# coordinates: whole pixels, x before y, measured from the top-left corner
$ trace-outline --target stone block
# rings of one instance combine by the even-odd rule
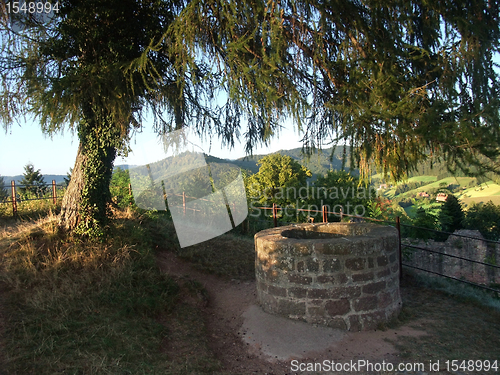
[[[312,318],[314,319],[318,317],[320,317],[319,322],[324,319],[325,313],[325,308],[322,306],[307,306],[307,315]]]
[[[387,266],[389,262],[387,257],[384,254],[383,256],[377,257],[377,264],[379,267],[383,267]]]
[[[347,298],[352,299],[360,296],[361,294],[361,287],[359,286],[341,286],[343,287],[339,287],[331,289],[330,294],[331,298]]]
[[[346,274],[344,273],[340,273],[336,275],[337,281],[337,285],[343,285],[347,283],[348,282],[348,278]]]
[[[288,277],[289,282],[292,283],[302,285],[307,285],[311,284],[312,281],[312,277],[306,276],[298,276],[300,275],[289,274]]]
[[[368,284],[362,287],[362,292],[366,294],[375,294],[385,289],[386,285],[386,282],[384,281],[379,281],[379,282]]]
[[[374,310],[378,308],[378,300],[376,296],[366,296],[368,297],[363,297],[359,298],[354,301],[353,306],[355,311],[367,311]]]
[[[263,292],[259,295],[261,296],[260,301],[261,304],[264,310],[264,311],[277,312],[278,312],[278,299],[275,297],[266,293]]]
[[[323,261],[323,272],[328,273],[336,272],[341,270],[341,264],[339,260],[337,259],[327,259]]]
[[[387,322],[387,318],[386,317],[385,312],[384,312],[379,311],[375,312],[364,314],[359,315],[360,322],[363,330],[374,330],[378,328],[381,323],[383,323]]]
[[[276,262],[274,266],[276,269],[281,270],[286,272],[293,271],[294,269],[294,262],[293,258],[287,257],[283,257],[276,261]]]
[[[350,310],[350,303],[348,299],[344,298],[343,299],[326,301],[325,308],[327,312],[331,317],[340,316],[347,314]]]
[[[333,276],[318,275],[316,279],[318,283],[324,284],[329,283],[334,283],[336,282],[336,278]]]
[[[307,294],[307,289],[300,288],[294,287],[292,287],[288,289],[288,297],[297,298],[306,298]]]
[[[368,268],[374,268],[374,259],[370,257],[371,258],[367,258],[368,264]]]
[[[335,318],[326,320],[326,324],[327,326],[335,329],[339,329],[344,331],[347,330],[347,326],[345,321],[343,318],[339,317]]]
[[[304,316],[306,312],[306,306],[305,302],[301,302],[288,299],[280,299],[278,302],[278,309],[281,314],[292,316]]]
[[[305,272],[306,270],[305,266],[305,262],[304,261],[301,261],[297,262],[297,267],[296,265],[297,272]]]
[[[308,259],[306,263],[306,267],[308,272],[318,272],[319,270],[319,262],[316,260],[312,259]]]
[[[307,298],[312,299],[324,299],[331,298],[331,291],[328,289],[309,289],[307,292]]]
[[[359,271],[364,269],[365,267],[365,259],[363,258],[352,258],[346,260],[345,263],[346,268],[353,271]]]
[[[357,315],[350,315],[349,318],[349,331],[356,332],[361,331],[362,327],[360,322],[359,320],[359,316]]]
[[[390,305],[393,301],[393,300],[390,293],[384,292],[386,293],[381,293],[378,297],[378,308],[384,309],[385,308]]]
[[[314,247],[316,253],[326,255],[347,255],[352,253],[351,249],[347,246],[344,244],[336,242],[322,242],[320,243],[316,243]]]
[[[267,284],[262,282],[263,281],[258,281],[257,284],[257,290],[264,291],[262,292],[267,292],[268,286]]]
[[[389,276],[391,274],[390,270],[386,268],[381,271],[377,272],[376,276],[378,277],[376,278],[383,278]]]
[[[267,292],[272,295],[282,297],[286,297],[287,295],[287,289],[284,288],[271,285],[268,286],[268,290]]]
[[[371,273],[353,274],[352,275],[352,281],[355,282],[369,281],[374,279],[374,275],[373,272],[369,272]]]

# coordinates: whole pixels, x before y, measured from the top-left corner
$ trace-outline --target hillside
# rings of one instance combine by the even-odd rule
[[[308,168],[313,173],[313,177],[316,175],[322,175],[326,173],[330,170],[338,170],[342,169],[342,162],[344,151],[343,147],[329,148],[315,152],[310,155],[306,155],[301,148],[297,148],[288,150],[281,150],[277,152],[282,155],[286,155],[297,161]],[[233,160],[230,162],[244,169],[246,169],[254,173],[258,172],[259,167],[256,163],[268,154],[259,154]],[[350,165],[348,157],[346,161],[345,169],[349,169]],[[346,147],[346,155],[349,155],[349,147]],[[359,173],[355,169],[354,174]]]
[[[53,179],[56,183],[57,185],[65,183],[64,178],[66,178],[66,175],[43,175],[45,183],[47,184],[51,184]],[[23,175],[18,175],[14,176],[2,176],[5,184],[6,186],[10,186],[12,180],[14,180],[16,184],[20,184],[20,182],[23,178]]]
[[[500,185],[490,180],[486,181],[473,177],[447,177],[439,179],[435,176],[423,175],[425,176],[415,176],[402,183],[395,185],[383,190],[379,190],[379,194],[384,197],[390,199],[394,202],[399,203],[410,216],[415,213],[415,203],[418,202],[419,206],[427,207],[436,202],[436,197],[439,192],[454,194],[462,203],[465,208],[473,203],[485,203],[491,200],[495,205],[500,205]]]

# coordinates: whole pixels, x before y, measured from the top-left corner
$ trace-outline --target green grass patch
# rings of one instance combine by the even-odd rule
[[[172,332],[162,321],[167,321],[180,329],[188,330],[187,324],[178,318],[179,285],[159,270],[152,250],[153,242],[147,226],[140,225],[142,218],[130,216],[114,219],[110,237],[102,244],[84,242],[60,236],[57,231],[54,217],[32,225],[24,224],[15,229],[5,230],[0,237],[1,281],[4,290],[2,305],[3,314],[6,318],[3,338],[5,370],[13,374],[178,374],[201,373],[208,367],[213,368],[216,364],[208,350],[200,352],[186,363],[185,357],[180,362],[165,350]],[[204,324],[198,314],[194,314],[199,324]]]
[[[490,201],[491,201],[496,205],[500,205],[500,196],[496,195],[497,196],[489,196],[469,198],[462,198],[461,201],[462,202],[466,205],[470,205],[473,203],[479,204],[480,203],[486,203]]]
[[[492,196],[496,196],[500,195],[500,185],[496,184],[492,182],[488,182],[479,186],[472,187],[465,190],[461,193],[461,198],[480,198],[484,199],[486,197]]]
[[[424,175],[420,176],[417,176],[409,178],[407,182],[424,182],[431,183],[437,181],[437,177],[435,176],[431,176]]]
[[[253,239],[232,233],[226,233],[226,234],[205,242],[182,249],[178,253],[181,257],[190,261],[198,269],[230,279],[247,280],[253,280],[255,277],[255,270],[254,266],[255,260],[255,248]]]

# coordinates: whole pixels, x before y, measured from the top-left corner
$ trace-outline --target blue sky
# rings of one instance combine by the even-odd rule
[[[33,163],[35,169],[40,169],[42,174],[48,174],[65,175],[74,164],[78,146],[78,138],[69,131],[55,135],[51,138],[44,135],[36,123],[28,120],[20,125],[14,124],[7,132],[0,128],[0,176],[7,176],[21,175],[24,171],[24,166],[29,163]],[[287,123],[284,130],[280,134],[279,139],[275,139],[268,148],[257,148],[253,154],[263,154],[277,151],[283,149],[289,149],[301,147],[300,136],[294,128],[293,124]],[[210,145],[201,143],[204,151],[220,158],[234,159],[245,156],[243,145],[236,146],[233,150],[222,149],[218,140],[214,139],[210,150]],[[143,145],[157,138],[145,122],[145,132],[133,138],[132,149],[140,149]],[[115,164],[123,164],[123,161],[117,158]],[[129,164],[133,164],[132,158]]]

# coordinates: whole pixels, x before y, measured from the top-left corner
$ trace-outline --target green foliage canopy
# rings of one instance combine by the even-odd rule
[[[500,240],[500,206],[495,205],[491,200],[487,204],[474,204],[467,210],[464,222],[464,227],[468,229],[474,229],[479,230],[484,237],[491,240]]]
[[[63,205],[63,212],[78,211],[86,232],[104,223],[113,163],[117,150],[127,150],[131,134],[140,128],[145,114],[152,111],[155,129],[161,133],[189,125],[207,137],[219,136],[223,144],[233,146],[243,127],[247,151],[279,134],[282,119],[291,115],[304,135],[305,149],[314,149],[330,142],[350,145],[351,166],[359,166],[366,176],[373,162],[385,174],[399,181],[421,161],[434,157],[444,157],[450,169],[498,171],[500,135],[499,116],[499,77],[494,62],[499,53],[500,19],[498,2],[481,0],[424,2],[395,0],[296,1],[148,0],[60,0],[60,12],[45,23],[26,17],[24,29],[14,30],[7,14],[1,19],[0,80],[0,117],[7,126],[22,114],[33,114],[49,134],[67,127],[77,132],[80,140],[79,165],[74,172],[73,187],[68,187],[68,197],[80,195],[79,199],[67,199],[77,208]]]
[[[323,205],[328,206],[328,211],[334,211],[338,213],[342,209],[343,214],[354,215],[367,216],[367,210],[369,203],[377,198],[377,193],[375,189],[365,184],[360,183],[359,178],[345,171],[329,171],[326,175],[318,177],[316,181],[312,184],[311,189],[309,202],[315,205],[320,210]]]
[[[235,104],[248,114],[247,149],[258,139],[266,139],[279,130],[278,117],[285,113],[292,115],[304,132],[305,147],[312,148],[330,142],[351,145],[351,165],[359,166],[366,175],[372,162],[395,180],[400,180],[421,161],[434,157],[445,157],[449,169],[461,169],[471,172],[479,170],[498,170],[500,130],[499,121],[499,80],[493,59],[499,53],[500,19],[498,2],[480,1],[442,1],[432,2],[410,1],[294,1],[266,2],[246,1],[230,2],[212,0],[191,2],[172,25],[172,39],[166,38],[164,47],[181,57],[179,64],[186,71],[199,54],[212,61],[219,83],[229,93],[230,107]]]
[[[61,12],[43,27],[33,27],[22,33],[2,33],[2,120],[9,125],[17,115],[27,112],[35,113],[46,131],[58,131],[66,124],[78,124],[86,110],[107,119],[120,129],[121,140],[128,138],[130,128],[139,128],[144,110],[153,110],[156,129],[161,131],[191,123],[208,136],[220,135],[224,143],[233,145],[241,130],[241,118],[245,115],[248,125],[245,133],[247,152],[256,144],[278,134],[282,117],[291,114],[304,132],[305,146],[313,148],[332,141],[350,144],[353,162],[366,170],[371,160],[397,180],[430,156],[445,156],[450,168],[470,169],[475,165],[498,170],[498,165],[490,162],[498,156],[499,126],[499,83],[494,61],[499,51],[499,3],[475,0],[471,2],[369,1],[318,2],[206,1],[92,1],[61,0]],[[216,106],[216,95],[221,92],[227,95],[225,104]]]
[[[305,189],[304,198],[307,198],[307,192],[306,181],[312,174],[307,168],[301,165],[295,160],[288,156],[275,153],[264,157],[257,163],[260,165],[259,172],[250,176],[247,181],[248,190],[248,194],[250,198],[263,204],[270,205],[274,203],[281,207],[294,206],[299,198],[300,188]]]

